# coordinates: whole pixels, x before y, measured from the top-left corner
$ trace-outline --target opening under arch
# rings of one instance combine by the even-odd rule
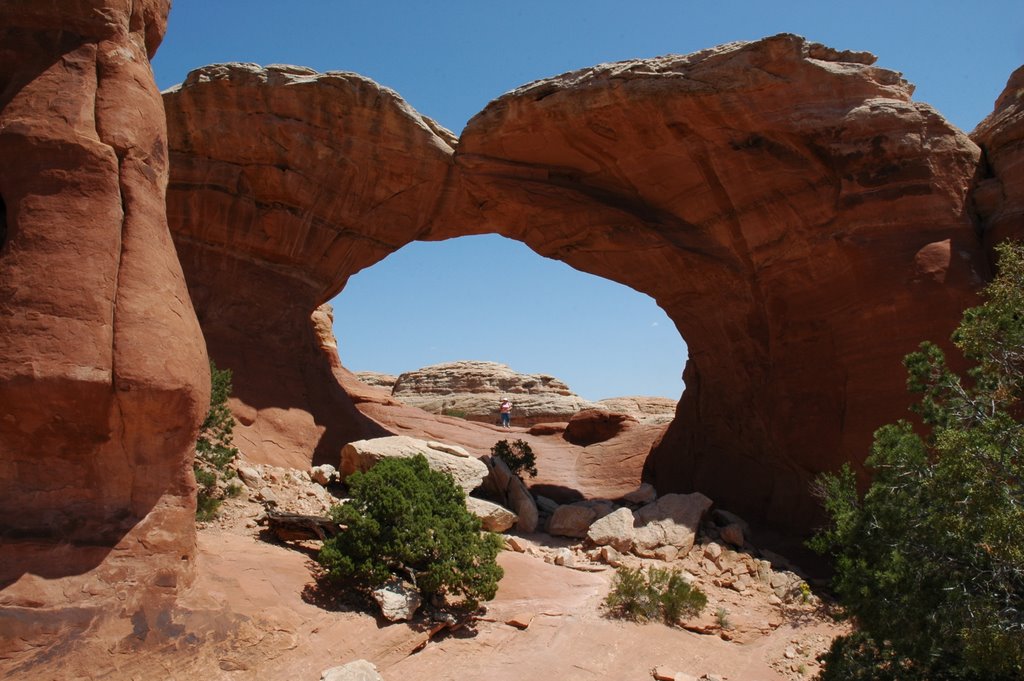
[[[652,298],[610,280],[578,271],[564,263],[540,256],[518,241],[495,235],[477,235],[436,242],[414,242],[350,278],[343,292],[332,300],[341,362],[352,371],[372,371],[395,375],[435,364],[463,360],[483,360],[504,363],[520,374],[550,374],[565,382],[573,392],[590,401],[626,396],[664,397],[678,400],[683,391],[682,370],[686,360],[686,346],[672,322]]]

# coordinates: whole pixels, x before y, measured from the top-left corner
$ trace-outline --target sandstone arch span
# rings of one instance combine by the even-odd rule
[[[666,310],[690,345],[686,392],[673,426],[649,459],[647,473],[661,489],[700,489],[738,510],[795,526],[807,523],[809,477],[844,460],[862,460],[875,426],[903,414],[907,401],[898,360],[924,338],[946,338],[979,281],[980,247],[966,202],[979,163],[979,148],[928,106],[911,101],[912,86],[864,53],[838,52],[788,34],[751,43],[727,45],[691,55],[598,66],[530,84],[492,101],[457,138],[414,111],[395,94],[353,74],[318,74],[302,68],[220,64],[193,72],[183,85],[165,95],[173,164],[167,213],[212,355],[235,367],[257,443],[268,456],[299,457],[336,451],[337,443],[381,428],[357,412],[310,342],[309,313],[343,287],[348,276],[411,241],[493,232],[522,241],[539,253],[648,293]]]

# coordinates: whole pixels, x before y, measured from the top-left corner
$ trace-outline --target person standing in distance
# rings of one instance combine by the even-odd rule
[[[502,399],[500,406],[501,423],[503,427],[507,429],[510,427],[510,423],[512,404],[510,400],[507,397]]]

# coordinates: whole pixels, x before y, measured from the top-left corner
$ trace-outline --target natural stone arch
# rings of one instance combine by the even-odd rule
[[[790,525],[806,525],[810,503],[807,483],[814,472],[865,457],[873,428],[904,413],[907,400],[899,360],[923,338],[944,339],[973,294],[979,248],[965,200],[980,158],[978,148],[927,105],[910,102],[912,88],[895,73],[874,67],[871,55],[839,52],[786,35],[689,55],[598,66],[525,86],[494,101],[470,122],[459,140],[410,109],[397,95],[353,74],[321,74],[293,67],[213,66],[192,73],[182,87],[165,95],[173,161],[167,213],[212,355],[235,369],[255,444],[286,460],[336,452],[339,442],[382,429],[357,413],[315,345],[307,320],[312,309],[342,288],[347,277],[410,241],[495,231],[580,269],[628,285],[653,297],[671,317],[690,345],[687,388],[675,422],[648,462],[647,472],[661,491],[700,489],[731,508]]]

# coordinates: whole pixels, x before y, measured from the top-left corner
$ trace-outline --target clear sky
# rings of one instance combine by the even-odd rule
[[[968,132],[990,111],[1011,72],[1024,62],[1024,0],[863,0],[852,2],[763,0],[659,1],[460,0],[456,2],[348,2],[340,0],[174,0],[167,35],[153,63],[157,82],[162,89],[181,81],[190,69],[210,63],[233,61],[298,64],[321,70],[353,70],[396,90],[415,108],[458,134],[470,117],[500,94],[527,82],[598,63],[672,53],[688,53],[727,42],[792,32],[836,48],[873,51],[880,66],[900,71],[917,87],[915,99],[932,104],[952,122]],[[622,395],[680,396],[686,345],[664,313],[648,297],[536,255],[521,244],[492,235],[410,245],[353,278],[335,302],[341,360],[351,369],[397,373],[456,358],[500,361],[521,372],[555,374],[582,396],[593,399]]]

